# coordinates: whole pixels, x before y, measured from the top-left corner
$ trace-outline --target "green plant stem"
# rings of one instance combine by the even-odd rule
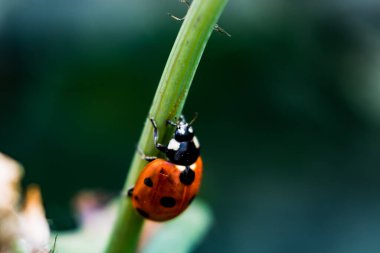
[[[221,13],[228,0],[194,0],[182,25],[171,52],[166,65],[158,87],[149,113],[149,117],[153,117],[156,121],[159,129],[160,140],[164,139],[166,132],[166,120],[178,117],[181,113],[190,87],[201,57],[205,48],[206,44]],[[137,214],[133,208],[130,200],[126,197],[121,197],[119,210],[109,242],[105,251],[107,253],[131,253],[135,252],[143,223],[143,219]],[[153,144],[153,129],[147,118],[138,145],[146,155],[156,155],[157,152]],[[130,187],[133,186],[139,175],[146,163],[137,152],[134,155],[127,179],[124,186],[124,192],[127,192]]]

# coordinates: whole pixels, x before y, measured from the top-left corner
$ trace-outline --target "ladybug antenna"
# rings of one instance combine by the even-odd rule
[[[198,112],[195,112],[193,119],[189,122],[189,125],[191,125],[197,120],[198,116]]]

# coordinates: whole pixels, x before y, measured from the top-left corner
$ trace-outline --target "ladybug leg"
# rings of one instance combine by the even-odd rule
[[[157,159],[157,157],[153,156],[149,156],[143,155],[142,158],[143,159],[149,162],[153,161]]]
[[[154,156],[148,156],[144,154],[142,150],[138,147],[137,146],[137,150],[141,157],[143,159],[149,162],[154,161],[156,159],[158,158]]]
[[[174,122],[170,120],[167,120],[167,124],[172,126],[176,126],[178,125]]]
[[[126,197],[131,198],[133,195],[134,186],[133,186],[126,191],[124,191],[121,193],[122,197]]]
[[[180,0],[180,2],[186,4],[189,9],[190,7],[190,2],[186,0]]]
[[[134,186],[132,187],[129,189],[128,188],[127,195],[128,197],[132,197],[134,188]]]
[[[166,121],[167,124],[173,126],[175,126],[175,128],[178,124],[179,120],[177,120],[177,117],[174,117],[174,121],[173,121],[169,119]]]
[[[230,34],[217,24],[215,24],[213,29],[216,31],[229,37],[231,37],[231,34]]]
[[[221,27],[217,24],[215,24],[213,30],[214,30],[229,37],[231,37],[231,35]],[[186,18],[186,14],[184,17],[180,18],[179,18],[175,16],[170,13],[168,13],[169,16],[174,19],[178,21],[182,21]],[[191,2],[187,0],[180,0],[180,2],[186,4],[188,8],[190,8]]]
[[[184,17],[180,18],[177,17],[170,13],[168,13],[169,17],[170,17],[178,21],[183,21],[185,19],[186,15]]]
[[[157,125],[154,119],[152,118],[150,118],[150,120],[153,126],[154,130],[154,143],[157,149],[165,153],[167,152],[167,147],[159,143],[158,142],[158,130]]]
[[[169,16],[174,19],[178,21],[182,21],[186,18],[186,14],[184,17],[180,18],[179,18],[175,16],[170,13],[168,13]],[[180,2],[186,4],[187,7],[190,8],[190,4],[192,4],[187,0],[180,0]]]

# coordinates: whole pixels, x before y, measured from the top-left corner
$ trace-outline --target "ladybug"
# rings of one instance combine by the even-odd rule
[[[154,143],[156,148],[165,154],[167,160],[142,154],[142,158],[149,162],[139,176],[134,187],[128,191],[128,196],[132,198],[132,204],[139,214],[148,219],[156,221],[165,221],[173,218],[179,215],[188,207],[199,191],[202,175],[202,160],[200,154],[200,146],[191,124],[195,121],[196,117],[188,124],[182,115],[177,122],[167,121],[168,124],[176,128],[172,138],[166,147],[158,142],[158,129],[155,121],[152,117],[150,120],[154,129]]]

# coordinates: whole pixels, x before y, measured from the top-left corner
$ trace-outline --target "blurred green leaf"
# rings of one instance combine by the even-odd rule
[[[204,237],[211,225],[213,220],[211,211],[209,207],[205,202],[198,199],[181,215],[177,218],[171,221],[163,223],[158,223],[161,225],[157,231],[147,241],[140,252],[145,253],[153,253],[157,252],[174,253],[186,253],[191,251]],[[116,214],[117,202],[115,201],[102,210],[99,210],[95,213],[88,220],[84,222],[82,228],[72,232],[56,233],[52,232],[52,242],[56,234],[58,234],[55,253],[71,253],[75,252],[88,253],[102,253],[106,244],[106,240],[110,232],[112,222],[115,218]]]
[[[196,200],[189,208],[186,212],[174,220],[164,223],[157,233],[148,241],[141,251],[143,253],[157,253],[161,252],[170,253],[186,253],[191,252],[194,247],[199,244],[206,234],[212,223],[213,219],[211,211],[208,205],[204,202],[200,200]]]
[[[52,242],[57,234],[56,248],[55,252],[60,253],[71,253],[75,252],[88,253],[99,253],[103,252],[107,239],[111,230],[111,226],[114,220],[116,215],[116,211],[118,203],[117,201],[113,201],[103,209],[96,210],[83,218],[81,228],[75,231],[62,233],[60,232],[52,232]]]

